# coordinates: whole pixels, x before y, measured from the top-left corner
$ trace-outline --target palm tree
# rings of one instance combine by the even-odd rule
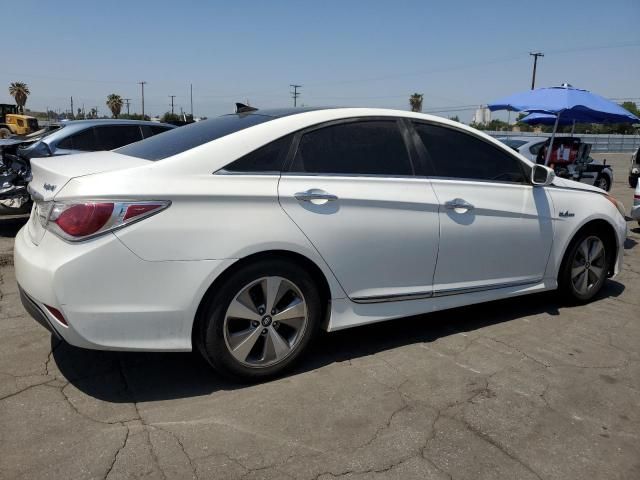
[[[13,96],[18,107],[18,111],[24,114],[24,107],[26,103],[28,95],[30,95],[30,91],[26,83],[22,82],[12,82],[9,87],[9,92],[11,96]]]
[[[410,96],[409,101],[410,106],[412,112],[421,112],[422,110],[423,98],[423,94],[415,93]]]
[[[107,99],[106,104],[112,113],[114,118],[118,118],[118,116],[121,112],[123,105],[123,100],[120,95],[118,95],[113,93],[108,95]]]

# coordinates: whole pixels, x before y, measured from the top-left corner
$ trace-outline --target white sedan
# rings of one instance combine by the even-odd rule
[[[214,368],[229,375],[255,379],[277,375],[298,360],[320,328],[332,331],[369,323],[559,288],[576,301],[590,301],[621,265],[626,227],[622,205],[600,189],[555,177],[550,169],[533,163],[491,137],[455,122],[419,113],[367,108],[257,111],[227,115],[180,128],[113,151],[32,160],[33,178],[29,188],[36,202],[29,222],[16,236],[15,269],[25,309],[55,335],[76,346],[103,350],[188,351],[196,347]]]

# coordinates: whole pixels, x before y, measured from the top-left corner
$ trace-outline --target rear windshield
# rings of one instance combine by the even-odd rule
[[[274,117],[256,114],[232,114],[201,121],[185,126],[176,128],[166,132],[126,146],[120,148],[113,151],[121,154],[153,161],[160,160],[180,153],[230,134],[273,119]]]

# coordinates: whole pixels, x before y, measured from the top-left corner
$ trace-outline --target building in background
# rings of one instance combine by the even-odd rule
[[[475,112],[472,119],[472,123],[481,124],[487,124],[491,122],[491,111],[486,107],[480,106]]]

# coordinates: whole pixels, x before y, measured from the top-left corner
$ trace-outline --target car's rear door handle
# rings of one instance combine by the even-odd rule
[[[458,209],[471,210],[475,208],[474,205],[473,205],[463,199],[457,198],[456,199],[445,202],[445,207],[448,209],[454,209],[452,210]]]
[[[295,198],[300,201],[310,202],[315,201],[334,201],[338,200],[338,197],[325,191],[317,189],[311,189],[304,192],[299,192],[294,194]]]

